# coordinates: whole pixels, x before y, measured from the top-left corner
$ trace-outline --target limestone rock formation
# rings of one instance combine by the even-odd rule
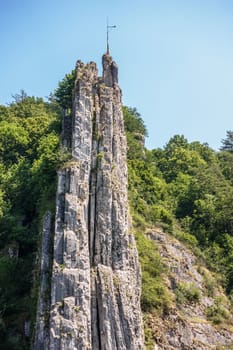
[[[230,311],[226,321],[214,324],[207,316],[209,310],[215,305],[227,314],[229,302],[225,296],[222,289],[214,280],[210,272],[201,264],[198,265],[198,260],[192,252],[180,242],[173,237],[166,234],[159,229],[155,228],[147,233],[147,236],[156,242],[160,253],[164,263],[168,268],[168,272],[166,276],[168,289],[176,300],[176,293],[178,285],[190,286],[200,294],[198,300],[187,299],[178,304],[173,306],[165,315],[156,318],[151,315],[150,322],[150,327],[152,330],[155,342],[155,350],[178,350],[182,349],[189,350],[204,350],[233,349],[233,318]]]
[[[36,320],[35,343],[34,350],[48,349],[49,331],[47,325],[48,319],[50,286],[49,281],[51,266],[50,250],[51,244],[51,229],[52,214],[48,211],[44,218],[42,234],[41,251],[40,263],[41,263],[40,271],[41,271],[40,281],[40,285],[38,301],[37,315]]]
[[[98,77],[96,64],[92,62],[85,65],[81,62],[77,61],[71,133],[63,130],[63,145],[67,146],[71,143],[72,159],[63,166],[58,173],[58,183],[55,226],[53,265],[52,269],[49,335],[42,346],[40,341],[40,349],[61,350],[76,350],[80,349],[107,350],[138,350],[143,349],[143,329],[140,308],[140,298],[141,278],[136,247],[132,233],[127,200],[127,176],[126,147],[121,100],[121,91],[118,85],[117,66],[107,53],[103,58],[103,77]],[[34,349],[38,349],[37,336]],[[71,125],[66,118],[64,125]]]

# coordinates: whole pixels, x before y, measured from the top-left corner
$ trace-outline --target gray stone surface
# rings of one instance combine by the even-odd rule
[[[128,211],[126,145],[121,100],[121,91],[117,83],[118,79],[117,66],[109,55],[103,55],[103,77],[99,78],[95,63],[84,64],[78,60],[76,68],[77,77],[75,81],[72,127],[70,138],[68,133],[63,131],[63,145],[68,147],[71,139],[72,160],[66,163],[58,173],[58,183],[54,243],[54,256],[52,272],[49,336],[49,344],[44,347],[53,350],[75,350],[82,349],[105,350],[117,349],[138,350],[143,349],[143,328],[140,307],[140,298],[141,280],[139,263]]]
[[[41,241],[41,253],[40,264],[41,262],[40,271],[40,285],[38,301],[36,321],[35,340],[33,350],[44,350],[48,349],[49,338],[48,321],[49,312],[50,306],[50,280],[49,282],[51,267],[51,254],[50,250],[51,244],[51,226],[52,214],[48,211],[44,218],[42,234]]]
[[[182,349],[189,350],[204,350],[233,349],[233,332],[232,327],[233,319],[231,315],[226,323],[219,324],[216,326],[207,319],[206,312],[208,307],[214,305],[214,298],[221,298],[225,303],[224,308],[228,305],[221,287],[216,284],[215,289],[212,296],[208,296],[208,293],[205,280],[201,271],[206,273],[212,279],[211,273],[204,266],[198,265],[198,260],[192,252],[180,242],[173,237],[164,233],[160,228],[155,228],[147,232],[147,237],[153,240],[157,243],[158,249],[165,265],[167,266],[168,270],[166,277],[167,286],[174,301],[175,299],[175,288],[179,283],[192,284],[200,292],[200,299],[198,302],[186,301],[178,306],[173,305],[167,313],[160,317],[151,317],[151,323],[157,350],[178,350]]]

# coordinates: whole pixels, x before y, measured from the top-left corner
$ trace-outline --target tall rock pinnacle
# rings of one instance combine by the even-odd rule
[[[52,268],[50,313],[48,324],[43,325],[50,332],[36,331],[34,350],[79,350],[83,349],[102,350],[143,350],[143,329],[140,308],[140,269],[128,211],[126,145],[121,100],[121,91],[118,85],[118,67],[107,53],[102,59],[103,69],[103,76],[99,78],[95,63],[84,64],[78,60],[76,67],[76,78],[74,93],[71,144],[72,161],[66,163],[58,173],[58,183],[54,243],[54,254]]]

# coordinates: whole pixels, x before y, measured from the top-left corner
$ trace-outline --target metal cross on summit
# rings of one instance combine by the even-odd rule
[[[116,28],[116,25],[109,25],[108,18],[107,19],[107,53],[109,56],[109,33],[110,29]]]

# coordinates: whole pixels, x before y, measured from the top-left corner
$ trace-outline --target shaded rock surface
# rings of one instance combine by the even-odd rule
[[[38,302],[36,321],[35,339],[35,343],[34,350],[48,349],[49,332],[48,327],[48,317],[50,298],[50,287],[51,259],[50,257],[51,253],[50,249],[51,245],[51,238],[52,230],[51,226],[52,220],[52,214],[48,211],[44,217],[42,234],[41,245],[41,250],[40,265],[41,263],[40,272],[40,284]]]
[[[52,272],[49,335],[39,349],[64,350],[92,349],[96,350],[127,349],[143,349],[143,328],[140,307],[140,298],[141,278],[136,247],[131,230],[131,224],[128,211],[127,190],[126,138],[125,138],[121,100],[121,91],[117,83],[117,66],[109,55],[103,55],[103,77],[99,78],[95,62],[84,65],[81,61],[77,61],[72,123],[65,117],[64,125],[72,125],[70,136],[68,131],[63,131],[63,145],[68,148],[71,143],[72,158],[58,173],[58,183],[55,226],[53,267]]]
[[[149,322],[150,326],[153,331],[155,342],[155,349],[160,350],[176,350],[180,349],[191,350],[226,349],[233,349],[233,324],[232,315],[229,314],[229,318],[224,322],[215,326],[207,317],[207,311],[209,307],[213,306],[215,300],[221,300],[225,308],[230,307],[220,287],[217,284],[213,290],[211,287],[211,279],[214,280],[209,271],[199,264],[199,269],[197,259],[193,253],[181,243],[174,238],[166,234],[159,229],[154,229],[147,232],[147,236],[158,244],[159,251],[165,264],[168,268],[168,273],[166,277],[166,283],[175,301],[175,291],[180,282],[187,286],[191,285],[199,291],[200,295],[200,300],[196,301],[186,301],[171,308],[165,316],[158,318],[151,316]]]

